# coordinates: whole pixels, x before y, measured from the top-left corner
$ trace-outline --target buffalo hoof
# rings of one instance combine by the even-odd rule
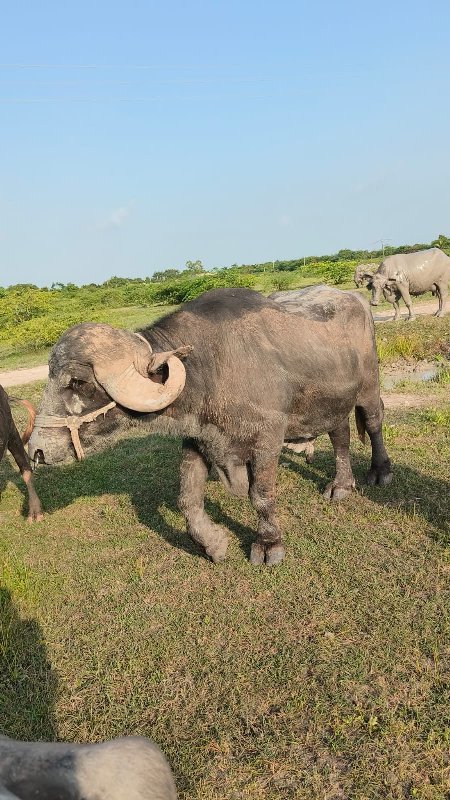
[[[210,557],[213,563],[220,563],[225,560],[228,544],[228,538],[223,529],[219,526],[214,526],[214,535],[210,544],[205,549],[206,554]]]
[[[259,542],[254,542],[251,548],[250,559],[250,563],[255,566],[260,566],[265,563],[268,566],[274,566],[282,562],[285,554],[285,548],[281,542],[265,545]]]
[[[366,477],[366,481],[369,486],[379,485],[380,486],[386,486],[390,484],[392,480],[393,476],[389,466],[376,469],[370,469]]]
[[[323,497],[328,500],[335,502],[342,500],[346,497],[352,492],[355,487],[355,482],[352,483],[346,486],[338,485],[335,481],[331,481],[326,487],[323,493]]]
[[[39,522],[43,520],[43,515],[41,507],[39,501],[31,499],[29,505],[29,509],[27,519],[28,523]]]
[[[27,517],[27,522],[31,524],[35,522],[39,522],[43,521],[44,517],[41,511],[40,513],[32,514],[30,513]]]

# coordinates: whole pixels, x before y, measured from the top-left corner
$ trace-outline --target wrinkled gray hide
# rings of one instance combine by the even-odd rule
[[[103,743],[90,745],[15,741],[6,737],[0,737],[0,800],[176,800],[176,790],[170,768],[163,754],[157,746],[144,737],[124,737]]]
[[[399,254],[387,257],[380,265],[378,269],[373,275],[371,282],[372,286],[372,294],[371,305],[375,306],[379,303],[381,292],[390,291],[394,292],[404,300],[409,312],[409,319],[413,318],[411,295],[418,295],[431,291],[437,294],[439,305],[435,316],[440,317],[444,315],[450,277],[450,258],[438,248],[430,249],[407,254]]]

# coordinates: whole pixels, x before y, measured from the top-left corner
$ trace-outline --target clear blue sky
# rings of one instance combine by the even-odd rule
[[[370,248],[381,236],[396,242],[428,241],[442,232],[450,235],[450,3],[433,1],[325,2],[188,1],[80,0],[74,4],[53,0],[5,0],[0,5],[0,285],[29,281],[48,286],[52,281],[99,282],[113,275],[145,276],[160,268],[182,267],[187,259],[201,259],[207,267],[331,252],[343,247]]]

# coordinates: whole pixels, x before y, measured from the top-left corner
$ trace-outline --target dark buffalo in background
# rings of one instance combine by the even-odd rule
[[[372,461],[367,477],[369,484],[388,484],[392,474],[382,435],[382,410],[373,322],[368,304],[358,295],[326,287],[311,287],[305,290],[294,314],[281,305],[248,289],[220,289],[209,291],[136,334],[101,324],[80,324],[68,329],[54,346],[49,357],[49,377],[29,444],[33,459],[55,465],[105,448],[121,430],[140,423],[150,432],[183,437],[179,505],[186,520],[188,533],[216,563],[226,557],[227,531],[212,522],[204,510],[205,485],[210,467],[214,466],[228,490],[242,496],[248,495],[258,515],[257,537],[250,552],[252,564],[279,564],[285,551],[276,517],[276,470],[283,442],[305,443],[324,433],[329,433],[336,457],[336,475],[325,490],[325,497],[340,499],[355,487],[349,456],[349,415],[354,408],[361,438],[367,430],[372,444]]]
[[[8,397],[2,386],[0,386],[0,461],[7,449],[11,453],[19,468],[27,488],[29,505],[28,521],[42,520],[42,513],[39,500],[33,486],[30,461],[24,446],[28,442],[32,429],[35,417],[34,407],[26,401]],[[29,417],[27,427],[21,438],[13,419],[10,407],[10,402],[20,402],[26,407]]]
[[[97,744],[84,744],[33,742],[23,742],[0,736],[0,800],[96,800],[176,800],[177,794],[171,770],[161,750],[146,737],[124,737]]]

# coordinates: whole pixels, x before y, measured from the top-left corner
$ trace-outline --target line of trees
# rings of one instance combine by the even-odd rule
[[[115,289],[146,284],[162,284],[168,282],[183,282],[225,273],[240,274],[252,274],[268,272],[286,272],[301,271],[307,278],[311,273],[311,266],[330,264],[329,271],[333,273],[333,265],[350,265],[362,262],[382,260],[383,250],[360,250],[342,249],[334,254],[302,257],[290,260],[278,260],[252,264],[234,264],[229,267],[216,267],[206,271],[201,260],[187,260],[184,269],[172,268],[156,272],[151,276],[143,278],[124,278],[113,276],[101,284],[92,283],[80,286],[70,282],[65,284],[58,282],[52,284],[50,288],[44,287],[39,291],[59,291],[68,297],[77,295],[81,289]],[[384,256],[401,253],[408,253],[437,246],[450,254],[450,238],[441,233],[436,239],[429,243],[417,243],[412,245],[384,246]],[[32,284],[14,284],[5,289],[0,287],[0,299],[8,292],[25,295],[29,290],[35,290],[39,288]],[[336,267],[335,272],[337,276],[346,270]]]

